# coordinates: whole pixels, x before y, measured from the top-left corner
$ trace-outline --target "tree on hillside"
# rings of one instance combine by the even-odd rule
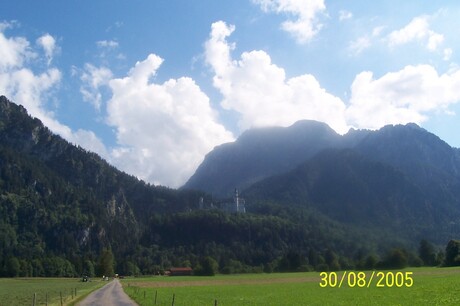
[[[195,269],[195,273],[196,275],[205,276],[214,276],[218,270],[218,264],[216,260],[209,256],[206,256],[202,261],[201,259],[199,266]]]
[[[104,248],[100,256],[99,263],[98,272],[99,276],[112,276],[115,274],[114,271],[114,257],[111,248]]]
[[[423,238],[420,242],[419,251],[419,256],[422,260],[424,265],[427,266],[433,266],[437,265],[436,262],[436,254],[434,246],[431,243],[424,239]]]
[[[85,260],[83,264],[83,274],[84,274],[90,277],[94,277],[95,275],[95,271],[93,262],[90,260]]]
[[[406,251],[402,249],[396,248],[390,251],[385,258],[384,261],[379,263],[378,266],[379,268],[390,269],[402,269],[408,266],[408,256]]]
[[[445,259],[444,265],[447,266],[460,266],[460,241],[458,240],[450,240],[446,246]]]
[[[11,277],[15,277],[19,276],[20,269],[20,265],[19,260],[15,257],[11,257],[7,260],[6,264],[6,268],[7,276]]]

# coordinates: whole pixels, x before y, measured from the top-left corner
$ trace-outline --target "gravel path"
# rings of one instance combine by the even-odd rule
[[[83,301],[78,304],[78,306],[136,306],[137,304],[129,298],[127,294],[123,290],[121,285],[118,279],[115,279],[100,289],[95,291],[86,297]]]

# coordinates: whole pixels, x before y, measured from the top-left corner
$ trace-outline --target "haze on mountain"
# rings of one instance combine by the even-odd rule
[[[449,236],[460,231],[460,151],[415,124],[399,125],[388,125],[376,131],[362,130],[352,130],[341,137],[325,124],[313,121],[300,121],[289,127],[264,128],[249,130],[234,142],[219,146],[210,152],[183,188],[199,189],[218,197],[227,197],[233,188],[240,189],[249,202],[266,201],[313,208],[335,221],[375,228],[393,228],[409,239],[421,239],[426,236],[441,244]]]

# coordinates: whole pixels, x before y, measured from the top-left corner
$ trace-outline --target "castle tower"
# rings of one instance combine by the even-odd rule
[[[235,188],[234,200],[235,210],[237,212],[239,212],[239,195],[238,190],[239,189]]]

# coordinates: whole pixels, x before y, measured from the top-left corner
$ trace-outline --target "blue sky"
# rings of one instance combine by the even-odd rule
[[[288,126],[301,119],[324,121],[342,135],[352,128],[377,129],[385,125],[414,122],[434,133],[454,147],[460,147],[460,70],[459,66],[460,36],[460,4],[456,1],[330,1],[326,0],[148,1],[135,0],[129,1],[41,1],[7,0],[0,3],[0,93],[25,107],[54,131],[73,143],[97,152],[118,168],[152,183],[176,187],[182,185],[214,146],[234,140],[247,128],[278,125]]]

